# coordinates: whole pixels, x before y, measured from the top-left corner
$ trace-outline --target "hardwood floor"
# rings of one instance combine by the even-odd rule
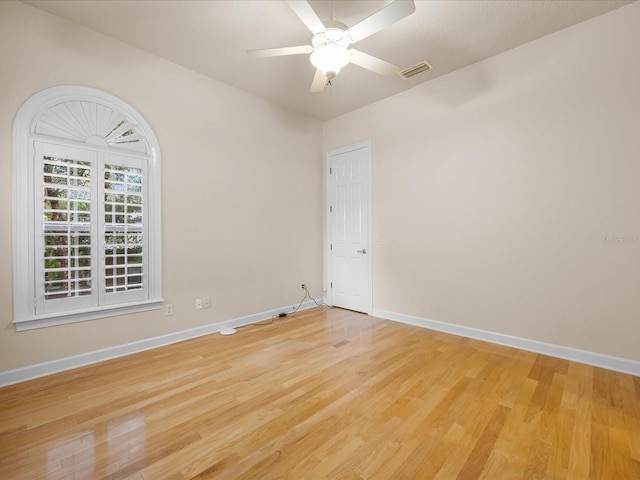
[[[212,335],[0,389],[0,478],[5,479],[270,479],[561,479],[640,479],[640,378],[593,367],[378,319],[343,310],[316,308],[276,321],[273,325],[244,327],[232,336]]]

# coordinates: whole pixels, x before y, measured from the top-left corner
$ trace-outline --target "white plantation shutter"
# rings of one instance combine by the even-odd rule
[[[13,192],[14,320],[17,331],[160,308],[162,301],[160,203],[160,157],[157,139],[143,117],[128,105],[112,95],[88,87],[62,86],[45,90],[34,95],[20,108],[14,123]]]
[[[91,193],[90,178],[91,168],[90,163],[47,156],[43,158],[44,200],[44,291],[45,299],[86,295],[91,293],[92,286],[91,261]]]
[[[105,303],[121,302],[125,299],[140,299],[146,297],[146,263],[148,244],[145,218],[146,214],[145,190],[146,186],[146,170],[144,161],[135,158],[117,157],[110,155],[105,160],[101,178],[103,183],[102,197],[103,241],[104,260],[102,264],[104,271],[103,291]]]
[[[36,193],[37,212],[35,229],[38,233],[36,239],[36,272],[37,296],[36,313],[54,312],[95,305],[93,300],[95,271],[94,249],[95,241],[92,225],[95,215],[95,200],[92,190],[95,153],[78,149],[45,144],[38,142],[36,146],[36,166],[40,179]]]
[[[42,188],[36,190],[36,201],[42,211],[35,216],[35,227],[42,232],[36,243],[37,267],[37,302],[36,313],[47,313],[145,300],[148,296],[145,279],[148,247],[145,217],[146,160],[131,156],[117,155],[58,145],[36,142],[37,169],[42,180]]]

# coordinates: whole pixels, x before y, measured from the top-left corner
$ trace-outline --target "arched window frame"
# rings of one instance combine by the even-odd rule
[[[13,194],[13,223],[14,321],[17,331],[88,320],[161,308],[162,298],[161,237],[160,151],[158,141],[150,126],[136,110],[115,96],[93,88],[77,86],[60,86],[50,88],[35,94],[24,103],[16,115],[13,132],[13,168],[12,172]],[[144,159],[146,163],[145,221],[148,234],[145,265],[146,271],[145,298],[118,303],[94,305],[86,308],[44,313],[37,313],[36,263],[35,192],[36,185],[35,158],[37,141],[71,147],[75,146],[104,154],[131,155]],[[91,136],[84,139],[70,138],[55,134],[55,130],[42,130],[43,120],[58,104],[83,102],[85,106],[95,106],[103,111],[112,111],[128,123],[137,140],[135,144],[108,137]],[[47,122],[56,124],[49,116]]]

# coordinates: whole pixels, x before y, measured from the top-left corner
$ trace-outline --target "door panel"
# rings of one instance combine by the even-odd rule
[[[358,311],[369,313],[371,309],[370,210],[370,162],[371,150],[369,142],[327,153],[328,179],[328,238],[329,244],[327,269],[330,282],[328,296],[333,305]]]

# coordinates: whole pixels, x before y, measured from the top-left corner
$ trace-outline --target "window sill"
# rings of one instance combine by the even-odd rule
[[[102,318],[160,309],[162,305],[163,299],[156,299],[118,305],[113,305],[81,310],[70,312],[61,312],[53,314],[49,314],[39,315],[27,318],[13,320],[18,332],[40,328],[61,325]]]

